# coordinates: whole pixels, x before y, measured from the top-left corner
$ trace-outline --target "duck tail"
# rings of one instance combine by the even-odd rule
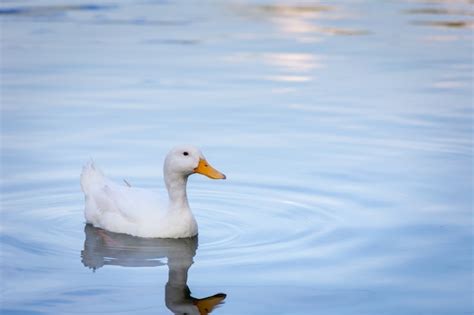
[[[82,191],[86,194],[88,194],[92,187],[103,184],[104,182],[104,175],[100,169],[96,167],[94,162],[91,158],[83,167],[81,175],[80,180]]]

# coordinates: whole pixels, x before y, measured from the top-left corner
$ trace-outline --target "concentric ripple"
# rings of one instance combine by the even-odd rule
[[[62,188],[60,189],[44,189],[30,190],[22,192],[8,193],[4,194],[2,200],[2,218],[3,224],[2,237],[10,239],[4,246],[14,246],[15,241],[48,249],[46,251],[42,251],[42,255],[50,254],[61,255],[77,255],[77,243],[83,236],[83,231],[82,198],[80,192],[73,189]],[[23,233],[19,234],[18,231],[28,231],[28,233]],[[19,247],[18,250],[25,250],[25,247]]]
[[[241,182],[228,184],[225,190],[206,189],[213,186],[192,187],[189,193],[190,203],[199,225],[199,263],[211,265],[232,263],[258,263],[270,255],[275,260],[293,259],[304,254],[304,249],[308,248],[314,240],[336,227],[337,219],[329,210],[316,203],[316,198],[309,198],[307,192],[301,193],[296,189],[252,186],[248,183]],[[4,227],[2,231],[3,243],[12,250],[22,250],[34,254],[77,257],[84,243],[83,197],[81,191],[74,186],[60,189],[41,189],[18,193],[4,194],[2,203]],[[29,230],[28,235],[17,235],[9,226],[15,227],[15,230]]]
[[[336,227],[337,219],[315,202],[314,198],[308,198],[307,193],[300,193],[295,189],[291,190],[282,188],[252,187],[246,183],[237,183],[226,189],[225,193],[208,190],[199,190],[191,195],[193,208],[200,228],[200,251],[203,257],[199,263],[218,264],[226,264],[257,263],[271,256],[273,260],[294,259],[310,246],[314,240]]]

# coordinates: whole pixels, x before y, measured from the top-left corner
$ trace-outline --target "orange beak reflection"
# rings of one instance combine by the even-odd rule
[[[212,167],[205,159],[200,159],[198,166],[194,169],[194,172],[197,173],[202,174],[210,178],[215,179],[226,179],[226,176],[217,170]]]
[[[199,311],[200,315],[207,315],[217,306],[222,303],[225,298],[226,298],[226,294],[222,293],[218,293],[218,294],[201,299],[197,299],[192,297],[194,305],[196,305]]]

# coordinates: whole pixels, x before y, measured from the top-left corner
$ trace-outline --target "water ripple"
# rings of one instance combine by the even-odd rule
[[[315,240],[336,227],[338,220],[330,211],[316,204],[314,198],[303,199],[307,193],[300,193],[296,187],[281,187],[277,189],[243,183],[234,184],[224,192],[210,189],[193,187],[190,192],[190,202],[200,228],[199,243],[200,263],[208,265],[251,263],[259,263],[270,255],[276,260],[289,260],[301,255]],[[7,194],[2,197],[5,208],[4,219],[7,224],[11,220],[16,222],[11,225],[32,231],[27,235],[16,235],[21,239],[11,245],[27,249],[32,254],[67,256],[71,258],[77,257],[84,241],[83,226],[84,225],[82,195],[78,189],[63,190],[39,190],[21,194]],[[2,232],[4,239],[14,232],[5,227]],[[14,213],[7,209],[16,209]],[[53,250],[44,251],[45,247]]]
[[[234,264],[249,263],[259,263],[270,255],[273,259],[290,260],[309,247],[318,237],[334,228],[337,221],[327,215],[326,211],[313,203],[299,200],[298,193],[290,190],[275,190],[270,193],[266,188],[241,185],[229,190],[232,191],[226,194],[201,190],[193,194],[192,200],[200,229],[200,249],[205,252],[200,262],[212,265],[230,263]]]

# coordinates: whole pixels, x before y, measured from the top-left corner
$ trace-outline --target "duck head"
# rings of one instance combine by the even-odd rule
[[[197,147],[190,145],[183,145],[174,148],[167,154],[164,165],[164,175],[173,177],[177,176],[185,178],[192,174],[197,173],[204,175],[212,179],[226,179],[225,175],[214,168],[209,164],[202,153]]]

